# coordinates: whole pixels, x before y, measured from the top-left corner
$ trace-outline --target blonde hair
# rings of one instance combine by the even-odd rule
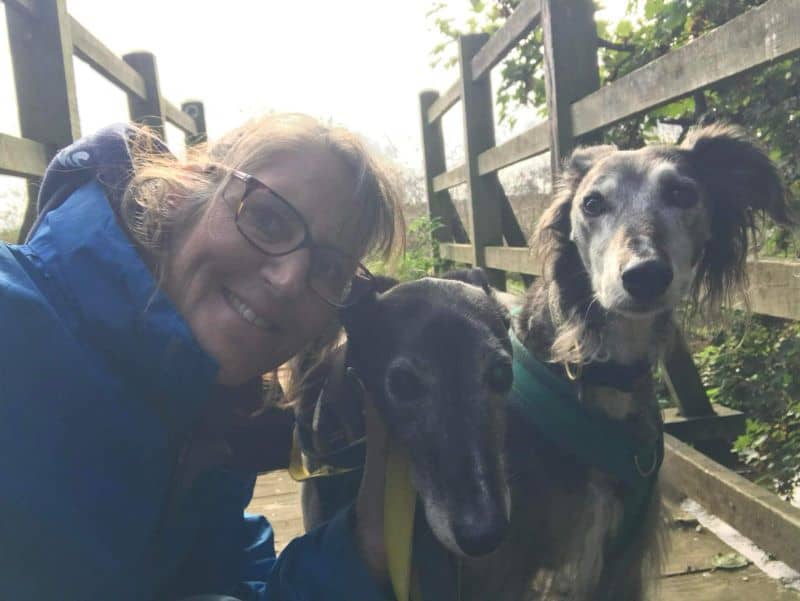
[[[251,173],[281,153],[302,151],[311,147],[326,149],[342,160],[353,176],[356,225],[360,243],[357,248],[359,257],[376,256],[390,262],[403,251],[405,230],[401,209],[401,191],[395,170],[369,150],[361,138],[344,128],[325,125],[313,118],[303,114],[286,113],[268,115],[252,120],[211,143],[190,149],[183,161],[157,150],[155,138],[145,130],[139,130],[129,142],[133,159],[133,173],[123,197],[121,214],[124,224],[161,284],[166,276],[165,270],[182,237],[197,223],[228,180],[230,168]],[[338,337],[339,327],[330,327],[320,338],[309,343],[302,364],[317,366]],[[305,378],[294,369],[290,380],[292,389],[300,388]],[[296,396],[296,392],[286,390],[288,399]],[[320,358],[310,361],[309,354]]]

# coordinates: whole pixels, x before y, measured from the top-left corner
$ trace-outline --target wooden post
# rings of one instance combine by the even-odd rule
[[[75,89],[69,16],[66,11],[65,0],[37,0],[34,5],[35,14],[31,14],[19,4],[5,2],[9,43],[14,73],[21,136],[46,145],[49,159],[60,149],[70,144],[80,136],[80,129]],[[28,202],[20,233],[20,242],[24,240],[36,216],[36,200],[39,184],[39,180],[29,180],[27,187]]]
[[[147,97],[143,100],[134,94],[128,94],[129,113],[131,120],[149,127],[161,140],[166,140],[165,131],[165,111],[164,100],[161,94],[155,56],[148,52],[137,52],[124,55],[123,60],[131,66],[145,81]]]
[[[485,269],[490,283],[499,290],[505,290],[505,275],[504,271],[486,268],[484,247],[489,246],[503,246],[503,236],[501,204],[496,196],[497,190],[490,177],[478,175],[478,154],[495,146],[494,119],[490,75],[488,71],[473,81],[472,59],[490,37],[486,34],[471,34],[459,37],[459,71],[463,112],[466,180],[468,193],[471,227],[470,237],[473,251],[473,264]]]
[[[592,0],[542,0],[542,18],[546,92],[549,113],[551,168],[554,179],[559,173],[562,160],[570,154],[575,145],[570,108],[572,103],[599,88],[599,76],[597,62],[596,26],[593,17],[594,9]]]
[[[187,133],[185,136],[185,145],[190,146],[207,142],[207,134],[204,110],[204,106],[202,101],[187,101],[181,104],[181,110],[192,118],[196,124],[197,132],[196,134]]]
[[[424,159],[424,175],[426,195],[428,202],[429,217],[433,220],[438,220],[442,227],[433,232],[432,242],[434,250],[434,256],[438,257],[438,244],[444,242],[468,243],[463,225],[454,206],[448,189],[436,193],[433,188],[433,177],[446,171],[445,150],[440,118],[431,123],[428,122],[427,114],[430,107],[439,97],[439,93],[432,90],[425,90],[420,95],[421,135]]]
[[[680,415],[687,418],[714,415],[714,411],[704,388],[702,381],[687,344],[681,332],[677,331],[675,337],[673,347],[665,358],[664,363],[665,381],[670,392],[680,408]]]

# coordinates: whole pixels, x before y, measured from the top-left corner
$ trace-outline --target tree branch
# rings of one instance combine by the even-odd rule
[[[636,46],[632,44],[611,42],[598,36],[597,41],[598,46],[612,50],[626,52],[635,52],[637,48]]]

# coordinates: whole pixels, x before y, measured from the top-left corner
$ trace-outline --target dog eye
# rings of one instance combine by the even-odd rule
[[[698,200],[697,192],[691,187],[683,186],[676,186],[667,191],[667,197],[668,204],[680,208],[690,208],[696,204]]]
[[[496,393],[503,394],[509,391],[513,382],[513,371],[511,365],[506,362],[497,362],[489,368],[486,374],[486,382],[491,391]]]
[[[605,198],[598,192],[592,192],[583,198],[581,207],[585,215],[592,217],[597,216],[604,212],[605,208]]]
[[[421,397],[424,393],[424,385],[420,379],[410,368],[403,366],[396,366],[391,369],[387,376],[387,387],[390,395],[401,401],[411,401]]]

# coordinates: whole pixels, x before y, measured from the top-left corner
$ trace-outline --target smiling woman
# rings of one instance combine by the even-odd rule
[[[148,132],[125,126],[110,127],[59,152],[45,176],[39,200],[41,213],[26,245],[0,247],[0,318],[5,343],[0,351],[0,516],[0,535],[8,552],[0,557],[0,598],[171,599],[207,593],[235,595],[243,599],[378,599],[383,597],[359,556],[352,528],[362,527],[350,510],[316,532],[297,540],[276,560],[268,522],[241,514],[252,494],[257,469],[287,461],[289,421],[278,412],[254,413],[262,403],[261,377],[310,346],[318,347],[337,326],[336,308],[354,304],[371,289],[372,277],[360,262],[367,253],[391,253],[403,237],[398,195],[390,170],[367,152],[356,136],[302,115],[280,114],[253,121],[179,162]],[[242,436],[256,440],[260,456],[241,458]],[[50,490],[59,490],[59,504],[53,504]]]

